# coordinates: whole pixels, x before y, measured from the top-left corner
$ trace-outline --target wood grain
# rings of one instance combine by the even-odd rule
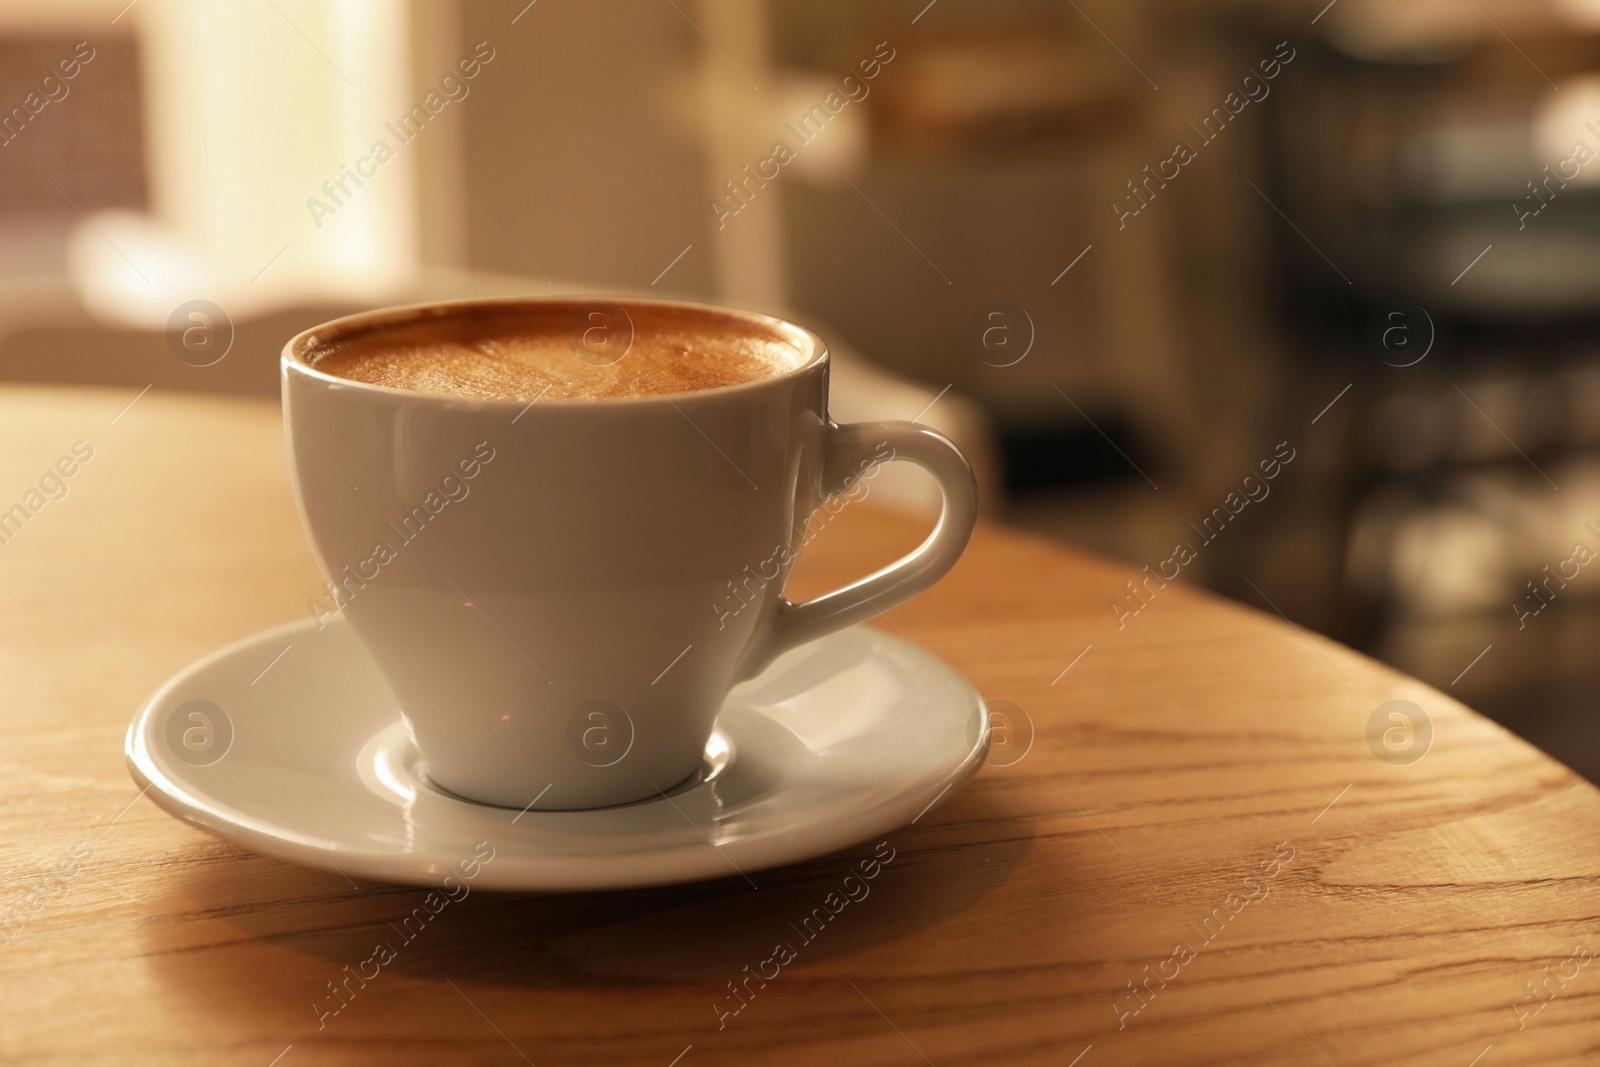
[[[1019,762],[987,766],[969,787],[888,842],[897,854],[870,889],[718,1029],[718,1002],[876,843],[756,878],[648,891],[553,897],[472,894],[432,925],[319,1030],[313,1005],[420,899],[421,891],[345,880],[254,855],[183,826],[137,795],[120,754],[127,721],[153,684],[215,646],[300,614],[319,585],[289,495],[279,415],[266,402],[146,394],[118,417],[132,392],[10,388],[0,395],[0,510],[19,500],[79,440],[95,453],[0,549],[0,1061],[9,1064],[679,1064],[1336,1064],[1582,1064],[1600,1056],[1600,929],[1600,793],[1566,769],[1444,695],[1275,617],[1170,584],[1120,630],[1108,604],[1132,575],[1126,569],[989,526],[944,583],[882,621],[965,671],[991,700],[1015,704],[1036,733]],[[862,572],[919,538],[918,524],[867,505],[850,506],[814,544],[799,583],[815,590]],[[1415,701],[1435,729],[1431,752],[1409,767],[1380,761],[1366,741],[1369,716],[1390,699]]]

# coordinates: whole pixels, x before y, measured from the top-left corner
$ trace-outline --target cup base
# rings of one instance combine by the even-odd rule
[[[574,807],[560,805],[553,799],[547,804],[535,802],[524,807],[516,807],[478,799],[451,789],[438,782],[431,773],[427,763],[412,749],[412,771],[418,781],[439,794],[454,800],[492,809],[521,812],[536,811],[558,811],[562,812],[615,810],[650,803],[662,798],[670,798],[716,780],[732,762],[734,754],[732,744],[719,732],[713,731],[700,762],[689,774],[670,786],[653,790],[636,798],[611,804]]]

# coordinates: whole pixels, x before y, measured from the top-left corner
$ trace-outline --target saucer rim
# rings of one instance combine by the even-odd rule
[[[574,857],[499,849],[496,863],[482,866],[473,887],[493,891],[547,893],[619,890],[719,880],[806,862],[912,824],[949,799],[985,763],[991,738],[989,715],[983,713],[979,734],[958,763],[939,773],[925,788],[902,792],[879,802],[852,818],[810,824],[803,842],[795,842],[792,830],[708,845],[722,857],[716,866],[708,864],[707,842],[686,842],[663,847]],[[323,627],[314,620],[297,620],[254,632],[215,649],[177,670],[139,705],[128,727],[123,751],[131,777],[161,810],[211,836],[297,865],[385,884],[437,887],[449,868],[423,855],[349,848],[346,844],[332,844],[333,858],[304,834],[292,841],[284,824],[266,822],[228,805],[225,810],[191,783],[175,780],[158,766],[145,743],[144,730],[156,709],[166,706],[168,695],[195,675],[255,647]],[[859,630],[875,641],[916,651],[937,672],[968,688],[978,709],[988,708],[981,694],[961,672],[906,639],[859,624],[819,638],[819,643]],[[510,809],[483,808],[485,832],[504,826]],[[521,816],[577,814],[571,811],[529,812]],[[323,624],[349,630],[348,623],[336,618]]]

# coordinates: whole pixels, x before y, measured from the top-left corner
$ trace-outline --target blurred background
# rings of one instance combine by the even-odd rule
[[[540,292],[648,292],[778,310],[814,327],[839,348],[836,416],[922,418],[950,432],[977,460],[990,516],[1169,575],[1182,543],[1181,576],[1349,643],[1461,698],[1600,782],[1600,657],[1590,649],[1600,604],[1600,415],[1600,0],[534,0],[59,0],[0,8],[0,380],[277,395],[275,357],[287,336],[339,313],[403,301]],[[926,488],[909,475],[884,495],[924,507]],[[1134,593],[1107,620],[1137,626]]]

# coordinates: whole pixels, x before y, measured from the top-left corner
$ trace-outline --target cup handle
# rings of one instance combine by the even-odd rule
[[[946,437],[923,425],[906,421],[829,425],[825,431],[822,502],[846,492],[866,460],[880,463],[902,460],[921,466],[935,477],[942,495],[941,515],[929,535],[912,553],[846,586],[799,604],[780,597],[776,615],[765,637],[760,638],[740,673],[743,678],[753,677],[784,651],[855,623],[869,619],[925,590],[952,569],[970,539],[977,518],[977,485],[968,461]]]

